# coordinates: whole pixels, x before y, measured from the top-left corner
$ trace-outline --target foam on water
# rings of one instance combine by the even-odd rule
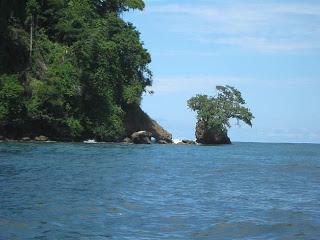
[[[90,139],[82,142],[89,144],[93,144],[97,143],[94,139]]]

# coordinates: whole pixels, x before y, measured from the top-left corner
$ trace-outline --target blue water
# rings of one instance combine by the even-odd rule
[[[0,148],[0,239],[156,239],[291,239],[320,239],[320,145],[238,143],[228,146],[211,147],[207,146],[173,146],[153,145],[149,146],[102,144],[23,144],[1,143]]]

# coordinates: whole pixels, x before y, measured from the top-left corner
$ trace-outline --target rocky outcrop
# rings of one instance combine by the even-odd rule
[[[178,145],[194,145],[197,143],[195,141],[189,140],[182,140],[178,142],[175,143]]]
[[[168,142],[164,140],[160,140],[156,142],[159,144],[164,144],[162,145],[168,144]]]
[[[193,145],[197,143],[196,142],[191,140],[182,140],[182,143],[185,144]]]
[[[151,137],[155,138],[157,143],[162,143],[160,144],[168,143],[172,143],[172,134],[171,134],[162,127],[154,120],[152,119],[144,112],[142,110],[139,105],[129,105],[126,110],[125,122],[126,134],[127,136],[131,136],[133,133],[141,131],[145,131],[151,133]]]
[[[208,129],[205,126],[202,122],[198,122],[196,128],[196,138],[198,143],[205,144],[231,144],[230,138],[228,136],[226,132],[221,131],[221,130],[216,128]]]
[[[48,137],[42,135],[40,136],[35,137],[34,141],[35,139],[35,141],[44,142],[49,140]]]
[[[30,141],[32,139],[29,137],[23,137],[22,136],[21,141]]]
[[[126,144],[131,144],[132,142],[131,138],[127,137],[125,139],[124,138],[122,142]]]
[[[152,143],[151,138],[152,134],[150,132],[144,131],[139,131],[137,132],[136,132],[131,135],[131,139],[134,144],[150,144]]]

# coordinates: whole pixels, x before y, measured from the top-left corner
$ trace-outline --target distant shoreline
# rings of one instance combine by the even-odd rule
[[[177,143],[173,142],[171,143],[163,144],[155,142],[153,142],[150,144],[137,144],[130,142],[121,141],[117,142],[113,141],[107,142],[91,141],[86,140],[78,141],[69,141],[51,140],[43,141],[31,140],[11,139],[3,139],[5,140],[0,140],[0,143],[40,143],[38,144],[45,143],[64,143],[68,144],[69,143],[90,144],[114,144],[133,145],[203,145],[190,140],[182,140],[185,141],[190,141],[190,143],[183,143],[182,141]]]
[[[138,144],[123,142],[99,142],[87,143],[84,141],[37,141],[33,140],[27,141],[11,139],[7,140],[0,140],[0,144],[3,143],[23,143],[28,144],[28,143],[32,144],[36,143],[41,144],[48,144],[52,143],[65,144],[89,144],[87,145],[94,144],[102,144],[111,145],[115,144],[128,145],[192,145],[199,146],[197,145],[206,146],[224,146],[223,144],[221,145],[217,145],[199,144],[201,143],[193,144],[181,144],[177,143],[165,144],[154,143],[150,144]],[[232,144],[226,144],[224,145],[245,144],[269,144],[290,145],[304,145],[302,144],[309,145],[320,145],[320,143],[304,142],[257,142],[247,141],[249,142],[243,141],[233,141]]]

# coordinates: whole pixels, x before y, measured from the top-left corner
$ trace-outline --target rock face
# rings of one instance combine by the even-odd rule
[[[150,144],[152,143],[151,138],[152,134],[150,132],[144,131],[139,131],[137,132],[136,132],[131,135],[131,139],[134,144]]]
[[[164,143],[164,142],[168,143],[172,143],[172,135],[163,128],[155,121],[152,119],[144,112],[142,110],[139,105],[130,105],[127,110],[126,112],[125,121],[126,135],[129,136],[136,132],[142,131],[146,131],[150,133],[151,133],[151,137],[155,138],[157,143],[165,144]]]
[[[226,135],[228,134],[218,129],[209,129],[209,130],[205,128],[203,123],[202,122],[198,122],[196,128],[196,134],[197,142],[203,144],[231,144],[230,138]]]

